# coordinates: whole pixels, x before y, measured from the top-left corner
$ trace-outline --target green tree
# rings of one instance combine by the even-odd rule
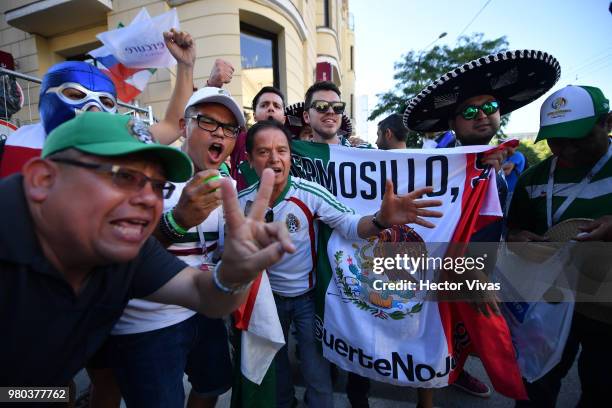
[[[410,99],[418,94],[428,84],[452,69],[460,65],[482,56],[507,50],[508,44],[505,36],[491,40],[483,40],[483,33],[476,33],[469,36],[463,36],[459,38],[455,47],[443,46],[436,46],[425,53],[412,50],[403,56],[402,60],[394,64],[395,73],[394,78],[396,82],[392,90],[378,95],[379,100],[377,105],[371,113],[368,120],[373,120],[382,115],[396,112],[403,113]],[[420,135],[416,132],[410,134],[408,142],[410,146],[417,146]],[[502,122],[502,128],[507,123],[508,117],[503,117]]]
[[[517,150],[524,154],[530,167],[542,161],[548,157],[552,155],[552,153],[546,142],[542,142],[534,143],[534,141],[529,139],[521,139]]]

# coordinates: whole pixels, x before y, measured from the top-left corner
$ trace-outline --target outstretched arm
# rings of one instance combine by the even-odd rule
[[[277,262],[287,252],[293,253],[295,249],[284,223],[264,223],[264,216],[273,187],[274,173],[267,168],[262,175],[259,191],[247,218],[243,214],[237,201],[235,189],[227,178],[221,181],[222,198],[225,212],[227,232],[222,260],[217,273],[218,280],[224,287],[232,289],[248,285],[263,270]],[[212,270],[204,271],[189,267],[184,270],[146,299],[162,303],[175,304],[190,308],[211,317],[219,317],[229,314],[238,307],[246,298],[248,291],[244,290],[234,294],[225,293],[214,283]]]

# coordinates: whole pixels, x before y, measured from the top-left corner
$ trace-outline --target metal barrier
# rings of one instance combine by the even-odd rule
[[[32,119],[38,117],[38,111],[37,107],[32,107],[30,93],[31,83],[39,84],[43,81],[39,78],[3,68],[0,68],[0,76],[2,79],[2,87],[1,94],[5,103],[4,112],[7,112],[7,108],[6,103],[9,90],[5,78],[4,74],[20,79],[25,84],[21,84],[17,81],[23,95],[24,101],[22,109],[18,112],[21,113],[11,121],[20,126],[26,124],[30,124],[38,121],[38,119]],[[140,118],[142,114],[150,125],[155,124],[152,108],[151,106],[143,107],[122,102],[117,100],[118,106],[124,109],[120,109],[120,114],[130,114]],[[22,111],[25,107],[27,110],[27,116]],[[0,116],[0,118],[9,121],[9,117],[4,118]]]

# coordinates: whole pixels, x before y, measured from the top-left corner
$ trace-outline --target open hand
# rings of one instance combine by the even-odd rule
[[[434,228],[434,224],[421,218],[424,217],[434,217],[438,218],[442,217],[442,213],[438,211],[429,210],[428,207],[437,207],[442,205],[441,200],[418,200],[422,195],[433,191],[432,187],[419,188],[404,196],[399,196],[394,193],[392,180],[387,180],[385,190],[378,217],[380,223],[386,226],[408,224],[417,224],[429,228]]]

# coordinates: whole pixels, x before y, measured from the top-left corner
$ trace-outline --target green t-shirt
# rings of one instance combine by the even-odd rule
[[[537,234],[544,234],[548,229],[546,207],[546,193],[548,178],[552,157],[549,158],[530,168],[519,177],[512,200],[508,217],[508,224],[510,228],[516,228],[533,232]],[[596,219],[602,216],[612,214],[612,160],[611,158],[583,189],[562,215],[557,223],[569,218],[587,218]],[[556,166],[554,174],[554,181],[552,207],[553,214],[569,195],[578,188],[579,184],[593,166],[577,168],[563,168]]]

